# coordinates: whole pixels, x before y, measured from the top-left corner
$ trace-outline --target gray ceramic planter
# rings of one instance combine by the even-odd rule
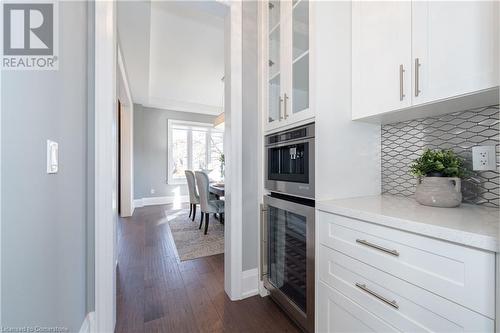
[[[415,198],[420,204],[428,206],[448,208],[460,206],[462,200],[461,187],[461,179],[453,177],[424,177],[419,179],[416,189]]]

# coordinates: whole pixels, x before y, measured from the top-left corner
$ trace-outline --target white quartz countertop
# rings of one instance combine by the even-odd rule
[[[456,208],[439,208],[420,205],[412,198],[387,195],[380,195],[336,200],[317,201],[315,206],[318,210],[341,215],[366,221],[406,231],[488,251],[500,252],[499,234],[500,230],[500,210],[477,205],[464,204]]]

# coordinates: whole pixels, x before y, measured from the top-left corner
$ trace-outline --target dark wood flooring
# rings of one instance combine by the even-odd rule
[[[137,209],[131,218],[121,219],[118,229],[118,242],[117,311],[116,332],[286,332],[299,332],[298,328],[294,325],[269,297],[256,296],[235,302],[231,301],[224,292],[224,255],[218,255],[182,262],[178,260],[174,244],[166,220],[166,212],[171,206],[151,206]],[[199,212],[196,221],[191,223],[199,223]]]

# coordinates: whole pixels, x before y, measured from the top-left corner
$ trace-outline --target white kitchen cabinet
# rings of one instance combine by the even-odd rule
[[[320,246],[319,253],[320,260],[327,263],[320,266],[320,278],[322,282],[334,288],[354,302],[399,330],[405,332],[494,332],[494,320],[419,287],[342,253],[325,246]]]
[[[316,332],[321,333],[334,333],[338,332],[347,333],[372,332],[388,333],[391,332],[399,332],[398,330],[383,321],[383,320],[372,314],[359,305],[349,299],[335,289],[328,286],[322,282],[317,283],[317,314],[318,322]]]
[[[486,316],[494,318],[495,300],[492,291],[495,285],[494,275],[495,257],[493,253],[474,249],[373,224],[337,215],[321,213],[321,222],[318,227],[320,243],[334,249],[362,262],[371,263],[381,270],[478,312]],[[387,249],[391,249],[395,254],[375,249],[372,244]]]
[[[264,55],[262,72],[264,91],[263,90],[265,115],[266,133],[275,129],[306,122],[314,117],[310,103],[310,25],[309,0],[300,0],[298,1],[269,1],[261,6],[263,18],[263,35],[262,55]]]
[[[387,111],[391,111],[411,106],[411,81],[410,77],[411,65],[411,2],[403,1],[384,2],[354,1],[352,7],[352,55],[353,59],[352,72],[352,114],[355,119]]]
[[[495,253],[448,242],[340,215],[317,211],[317,243],[318,249],[316,253],[317,323],[318,332],[370,331],[377,332],[397,331],[412,332],[495,332],[495,297],[493,291],[495,287]]]
[[[413,77],[413,89],[412,93],[413,105],[426,103],[493,87],[498,85],[498,5],[497,1],[452,2],[430,1],[413,1],[412,6],[413,19],[412,23]]]
[[[451,2],[437,1],[380,2],[367,2],[355,1],[352,8],[352,47],[353,57],[352,72],[353,78],[352,89],[352,119],[362,119],[392,113],[396,111],[410,113],[419,106],[440,102],[466,95],[473,95],[498,86],[498,1]],[[420,109],[417,117],[433,115],[433,106],[428,106],[423,114]],[[455,104],[450,104],[449,111],[458,111]],[[439,112],[443,113],[447,106],[440,103]]]

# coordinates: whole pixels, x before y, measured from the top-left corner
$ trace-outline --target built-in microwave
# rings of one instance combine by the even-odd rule
[[[265,179],[265,188],[270,191],[276,192],[308,198],[314,198],[314,171],[315,149],[315,137],[314,123],[306,125],[280,132],[271,134],[265,137],[265,146],[266,150],[265,165],[266,178]]]

